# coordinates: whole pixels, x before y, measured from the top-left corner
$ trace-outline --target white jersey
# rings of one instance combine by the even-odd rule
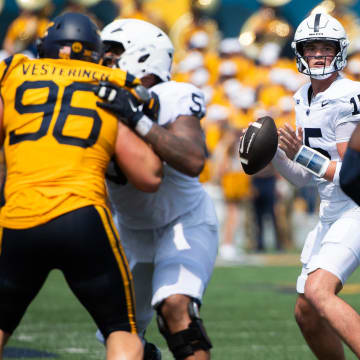
[[[296,116],[296,127],[303,129],[304,144],[321,152],[333,161],[341,161],[336,146],[337,142],[345,142],[349,140],[351,136],[351,131],[340,140],[336,138],[335,130],[340,125],[346,122],[356,122],[360,121],[360,83],[339,76],[331,85],[329,88],[313,97],[309,106],[309,97],[311,97],[311,93],[309,94],[310,83],[306,84],[294,95]],[[320,207],[320,219],[324,221],[333,221],[341,216],[345,211],[358,206],[351,199],[344,194],[339,185],[321,178],[314,176],[314,180],[318,188],[319,195],[321,200]]]
[[[164,163],[164,178],[157,192],[155,193],[145,193],[138,190],[128,182],[125,186],[120,186],[108,180],[108,186],[111,200],[113,207],[116,211],[120,223],[131,229],[145,229],[156,228],[164,226],[180,216],[194,209],[207,195],[197,178],[192,177],[185,175]],[[162,126],[174,122],[180,115],[194,115],[199,117],[199,122],[205,111],[204,96],[200,90],[191,84],[169,81],[154,86],[150,89],[158,95],[160,103],[160,111],[158,120],[158,124]]]

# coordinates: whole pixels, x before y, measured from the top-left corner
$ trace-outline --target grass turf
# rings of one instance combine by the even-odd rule
[[[211,359],[218,360],[306,360],[315,359],[306,345],[293,319],[293,309],[296,296],[294,288],[296,279],[299,272],[299,266],[236,266],[232,267],[217,267],[204,298],[204,305],[201,313],[214,346]],[[20,325],[9,342],[6,358],[22,358],[41,359],[45,357],[53,356],[58,359],[80,360],[91,359],[105,359],[105,353],[102,345],[95,340],[95,326],[88,314],[80,305],[67,287],[61,273],[54,271],[49,277],[43,289],[29,308]],[[350,278],[349,283],[345,288],[343,298],[356,309],[360,309],[360,299],[359,294],[360,272],[358,271]],[[157,344],[163,352],[163,360],[172,359],[163,339],[159,334],[154,320],[146,333],[148,340]],[[23,358],[19,349],[30,349],[42,352],[38,355],[25,352]],[[347,360],[357,359],[346,349]]]

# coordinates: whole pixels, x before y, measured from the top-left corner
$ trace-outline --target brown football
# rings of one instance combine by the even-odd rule
[[[277,149],[278,143],[278,139],[277,128],[273,119],[269,116],[265,116],[258,119],[248,127],[240,142],[239,151],[240,160],[245,173],[249,175],[253,175],[265,167],[273,158]]]

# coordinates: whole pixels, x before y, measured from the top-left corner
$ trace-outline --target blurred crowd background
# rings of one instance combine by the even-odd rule
[[[294,126],[293,93],[309,79],[298,73],[291,47],[292,38],[297,25],[312,12],[318,10],[329,13],[338,19],[344,26],[351,42],[345,76],[355,80],[360,78],[360,3],[356,0],[328,0],[322,1],[302,0],[43,0],[0,0],[0,36],[2,45],[0,59],[21,51],[32,57],[36,57],[35,39],[42,36],[50,19],[65,11],[77,11],[87,13],[101,28],[116,18],[132,17],[152,22],[168,33],[175,46],[175,62],[173,68],[173,80],[192,82],[204,91],[207,104],[207,112],[202,124],[206,135],[209,157],[200,179],[215,201],[221,227],[221,241],[219,255],[223,260],[235,261],[250,253],[295,251],[302,247],[306,234],[317,220],[318,199],[316,190],[312,186],[297,190],[284,180],[270,165],[258,174],[250,176],[243,173],[238,155],[239,132],[258,117],[269,115],[273,117],[278,127],[287,122]]]

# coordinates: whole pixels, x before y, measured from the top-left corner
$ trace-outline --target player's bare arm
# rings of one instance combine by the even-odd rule
[[[140,190],[147,192],[155,192],[158,188],[161,182],[162,176],[162,163],[160,159],[153,151],[139,136],[123,123],[119,122],[116,142],[115,153],[117,163],[122,170],[129,181]]]
[[[205,160],[205,140],[198,117],[193,116],[179,116],[175,122],[164,128],[155,124],[145,138],[152,146],[155,152],[165,161],[170,165],[181,172],[190,176],[198,176],[203,168]]]

